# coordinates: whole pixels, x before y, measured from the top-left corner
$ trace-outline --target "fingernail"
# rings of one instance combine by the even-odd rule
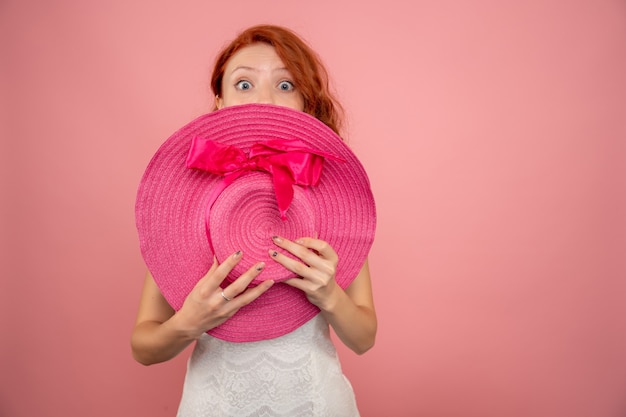
[[[298,244],[303,244],[303,240],[302,239],[298,239],[294,242]]]
[[[264,263],[260,263],[262,264],[257,265],[256,269],[257,271],[261,271],[264,267],[265,266]]]
[[[233,258],[236,258],[242,255],[240,254],[242,253],[240,249],[239,251],[237,251],[234,255],[233,253]]]
[[[278,252],[277,251],[273,251],[271,255],[272,257],[276,257],[278,254]]]
[[[277,243],[281,243],[283,242],[282,238],[281,238],[278,236],[273,236],[272,239]]]

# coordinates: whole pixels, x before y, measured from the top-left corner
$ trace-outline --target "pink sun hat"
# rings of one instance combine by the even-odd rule
[[[209,269],[215,256],[219,262],[240,249],[244,256],[226,279],[225,286],[259,261],[267,263],[265,269],[251,285],[270,279],[276,280],[275,285],[224,323],[208,332],[212,336],[231,342],[246,342],[275,338],[291,332],[315,316],[320,310],[308,301],[302,291],[280,282],[296,276],[269,257],[267,250],[271,248],[290,256],[272,243],[272,236],[281,236],[291,240],[309,236],[327,241],[340,256],[335,280],[344,289],[353,281],[363,265],[373,242],[376,224],[375,203],[366,172],[355,155],[335,132],[313,116],[290,108],[264,104],[246,104],[226,108],[200,116],[177,131],[162,144],[148,165],[139,186],[136,203],[136,222],[142,256],[162,294],[174,310],[179,310],[188,294]]]

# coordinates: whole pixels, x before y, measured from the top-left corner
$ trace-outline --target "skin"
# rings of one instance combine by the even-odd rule
[[[294,84],[292,76],[276,53],[273,47],[267,44],[259,43],[241,49],[231,57],[226,66],[222,83],[222,97],[216,97],[217,108],[250,103],[272,104],[291,108],[302,111],[304,107],[304,100]]]
[[[260,296],[274,284],[270,279],[255,287],[248,288],[249,283],[264,270],[265,263],[257,263],[224,289],[224,294],[232,301],[226,301],[221,294],[220,284],[245,254],[237,252],[220,264],[215,260],[209,271],[194,287],[177,313],[173,310],[162,295],[150,273],[146,277],[141,297],[136,321],[131,338],[132,353],[137,362],[148,365],[166,361],[173,358],[204,333],[226,321],[240,309]],[[284,282],[303,291],[310,302],[319,307],[323,315],[343,343],[356,353],[361,354],[373,347],[377,328],[368,263],[364,264],[358,275],[346,290],[341,289],[335,280],[338,257],[334,249],[325,241],[309,237],[304,237],[293,241],[277,236],[268,242],[268,250],[273,260],[301,277]],[[241,104],[254,103],[272,104],[302,110],[304,101],[293,82],[290,74],[272,46],[260,43],[244,47],[234,55],[227,64],[223,81],[223,97],[216,97],[217,108]],[[275,247],[283,248],[301,260],[295,260],[276,252]]]

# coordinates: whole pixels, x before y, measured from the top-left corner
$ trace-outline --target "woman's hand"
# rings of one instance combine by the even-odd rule
[[[322,314],[335,331],[344,344],[358,354],[364,353],[374,345],[377,328],[377,322],[372,293],[368,261],[366,260],[361,269],[349,286],[344,290],[338,285],[335,279],[338,261],[338,256],[334,249],[325,241],[312,238],[303,238],[292,241],[279,237],[273,237],[274,244],[296,256],[299,260],[284,255],[273,249],[269,251],[271,256],[279,263],[300,277],[286,280],[285,283],[304,291],[309,301],[319,307]]]
[[[279,263],[300,277],[286,280],[285,283],[301,290],[305,293],[309,301],[323,310],[331,309],[331,304],[337,291],[342,291],[335,279],[336,270],[338,262],[338,256],[334,249],[325,241],[312,238],[301,238],[293,242],[287,239],[274,236],[273,240],[276,245],[286,250],[301,260],[301,262],[284,255],[272,249],[269,254]]]
[[[178,323],[181,327],[190,332],[191,337],[197,338],[207,331],[218,326],[234,315],[237,311],[257,298],[273,285],[273,280],[265,281],[252,288],[248,288],[249,283],[260,274],[265,266],[262,262],[255,265],[223,289],[219,286],[228,274],[242,258],[242,252],[238,251],[219,264],[215,260],[209,271],[195,286],[186,298],[182,307],[176,314]]]
[[[228,274],[243,256],[240,251],[227,258],[220,266],[215,260],[208,272],[195,286],[185,300],[180,310],[176,313],[162,295],[152,276],[148,273],[144,285],[136,321],[131,338],[131,344],[133,355],[138,362],[147,365],[166,361],[176,356],[187,346],[207,331],[219,325],[235,314],[239,309],[253,301],[273,285],[273,281],[269,280],[262,283],[253,288],[248,288],[249,283],[262,272],[265,263],[259,263],[255,265],[223,289],[219,286]]]

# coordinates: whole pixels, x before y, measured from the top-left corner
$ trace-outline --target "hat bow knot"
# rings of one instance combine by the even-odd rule
[[[282,219],[286,219],[286,212],[293,199],[294,193],[293,186],[297,185],[305,187],[318,185],[323,167],[324,158],[328,158],[341,161],[342,159],[325,152],[309,148],[300,140],[273,139],[253,144],[249,149],[245,150],[235,146],[223,144],[210,139],[194,136],[186,161],[186,167],[201,170],[224,177],[224,187],[229,185],[238,178],[248,172],[255,171],[264,171],[271,174],[278,207]]]

